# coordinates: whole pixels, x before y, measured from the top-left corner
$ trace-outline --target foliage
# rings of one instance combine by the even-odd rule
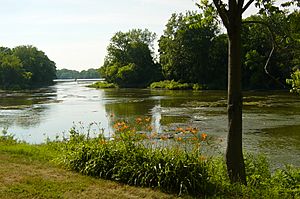
[[[100,69],[100,73],[102,77],[106,79],[109,83],[115,83],[121,87],[143,87],[147,86],[150,82],[154,81],[160,78],[160,65],[154,62],[153,53],[153,43],[156,35],[148,30],[134,29],[127,32],[118,32],[111,38],[111,42],[107,48],[108,53],[105,59],[104,64]]]
[[[243,70],[243,84],[245,89],[276,89],[284,87],[285,79],[289,76],[292,69],[299,67],[300,43],[300,36],[298,33],[300,30],[298,24],[300,20],[300,16],[298,10],[291,13],[283,12],[274,13],[269,15],[265,14],[256,15],[249,17],[244,20],[243,30],[242,34],[244,59]],[[269,54],[274,45],[274,51],[270,60],[269,64],[265,67]],[[249,21],[253,23],[246,23],[247,21]]]
[[[110,83],[104,81],[101,81],[97,82],[93,84],[88,86],[88,87],[100,89],[111,88],[118,88],[118,86],[116,84]]]
[[[185,14],[173,14],[169,20],[164,31],[164,34],[160,37],[159,42],[160,62],[162,66],[164,77],[169,80],[173,79],[176,81],[198,83],[208,85],[209,88],[216,88],[217,85],[221,89],[225,83],[223,76],[226,75],[226,56],[227,52],[226,39],[222,35],[218,35],[219,31],[218,21],[216,19],[216,11],[209,5],[202,14],[195,12],[188,12]]]
[[[225,163],[223,159],[218,157],[206,157],[203,153],[203,148],[208,142],[207,134],[201,133],[195,128],[177,128],[173,134],[158,134],[149,129],[151,122],[151,118],[138,118],[134,121],[115,121],[114,128],[114,136],[110,138],[105,137],[103,132],[92,139],[89,132],[85,134],[81,131],[75,128],[70,130],[71,137],[60,145],[61,156],[56,160],[69,169],[77,171],[84,174],[106,179],[110,179],[131,185],[158,188],[164,191],[172,193],[193,195],[195,196],[237,198],[296,198],[300,196],[299,181],[300,172],[299,168],[288,167],[285,169],[277,169],[275,173],[271,174],[268,162],[264,156],[248,154],[245,155],[245,164],[246,168],[248,185],[246,186],[239,184],[231,184],[228,178]]]
[[[30,84],[30,86],[41,85],[48,85],[53,83],[53,80],[56,76],[56,67],[54,62],[49,59],[47,55],[42,51],[38,50],[36,47],[30,46],[19,46],[12,49],[13,56],[14,55],[19,58],[22,64],[25,71],[31,73]]]
[[[101,134],[97,137],[92,139],[85,135],[81,134],[74,128],[70,131],[70,139],[62,148],[62,155],[58,161],[68,168],[84,174],[106,179],[110,179],[131,185],[147,187],[156,187],[162,190],[173,193],[199,195],[213,189],[213,185],[208,182],[209,176],[207,172],[208,161],[199,157],[199,152],[188,153],[178,148],[174,149],[155,147],[147,147],[143,144],[143,140],[148,139],[159,142],[156,136],[161,140],[168,140],[164,135],[159,138],[159,135],[152,134],[148,136],[137,129],[147,127],[151,119],[136,118],[137,125],[133,127],[129,123],[121,122],[116,122],[115,126],[116,132],[113,140],[108,140]],[[177,137],[176,140],[183,141],[182,137]],[[201,139],[205,140],[206,136],[203,134]]]
[[[296,70],[295,72],[291,74],[291,79],[288,79],[286,80],[288,84],[292,86],[291,92],[294,92],[300,94],[300,70]]]
[[[9,89],[17,89],[52,84],[55,77],[56,68],[55,63],[48,58],[43,52],[32,46],[18,46],[17,48],[11,49],[3,47],[0,48],[0,88]]]
[[[79,71],[74,70],[64,69],[57,70],[56,75],[58,79],[87,79],[100,78],[100,75],[97,69],[89,68],[91,69]]]
[[[165,80],[163,81],[155,82],[151,83],[150,88],[153,89],[159,88],[160,89],[177,90],[191,90],[189,89],[197,90],[201,90],[205,88],[206,87],[199,84],[185,83],[183,83],[177,82],[173,80]]]
[[[32,74],[30,72],[26,72],[22,66],[21,62],[19,58],[13,55],[5,54],[0,54],[0,87],[4,88],[4,89],[8,88],[13,89],[17,89],[29,83]]]
[[[198,83],[207,85],[209,89],[226,89],[227,73],[227,34],[219,34],[220,28],[215,16],[215,11],[209,6],[204,6],[203,15],[192,11],[185,14],[173,14],[167,24],[164,33],[159,40],[159,45],[160,61],[165,79],[186,82]],[[244,89],[284,89],[285,79],[289,77],[291,71],[299,68],[300,60],[299,23],[300,17],[299,10],[291,12],[286,11],[269,13],[262,12],[259,14],[251,16],[243,20],[242,35],[242,84]],[[269,63],[265,70],[265,65],[274,42],[275,48]],[[247,23],[250,21],[256,21],[256,23]],[[273,35],[274,41],[272,39]]]

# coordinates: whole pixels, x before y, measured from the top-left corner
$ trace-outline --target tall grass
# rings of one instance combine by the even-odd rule
[[[108,179],[135,186],[158,188],[166,192],[186,195],[212,197],[241,198],[295,198],[300,197],[300,172],[299,168],[288,167],[284,169],[279,170],[272,174],[267,160],[264,156],[258,155],[245,154],[245,160],[248,185],[231,184],[226,173],[226,166],[222,157],[210,157],[203,153],[203,148],[208,144],[209,136],[195,128],[178,128],[173,133],[163,134],[158,134],[153,131],[150,124],[150,118],[137,118],[134,122],[122,121],[116,121],[114,125],[114,136],[110,138],[106,138],[103,133],[99,133],[97,137],[92,138],[79,132],[76,128],[71,129],[69,140],[60,144],[61,156],[56,160],[62,165],[69,169],[74,170],[83,174],[101,178]],[[168,145],[161,144],[168,141]]]
[[[143,124],[137,120],[138,125],[136,125],[134,131],[126,122],[117,122],[115,125],[116,133],[113,138],[109,140],[100,134],[92,139],[85,135],[79,133],[74,127],[70,132],[70,139],[62,146],[62,154],[57,161],[68,168],[84,174],[101,178],[108,179],[131,185],[157,188],[170,193],[197,195],[203,195],[207,194],[215,189],[213,184],[209,180],[210,176],[208,172],[209,160],[202,157],[198,149],[188,152],[179,147],[167,148],[162,148],[157,145],[154,147],[149,146],[150,142],[154,141],[158,142],[167,139],[164,135],[147,134],[139,131],[141,127],[150,126]],[[176,137],[176,141],[180,142],[188,138]],[[204,139],[204,133],[201,139]],[[149,120],[145,117],[145,121]]]

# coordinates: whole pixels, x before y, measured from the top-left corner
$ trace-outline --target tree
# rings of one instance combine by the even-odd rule
[[[0,47],[0,87],[6,89],[16,89],[33,87],[52,84],[55,77],[56,70],[55,63],[48,58],[43,52],[32,46],[19,46],[13,49],[4,47]]]
[[[164,31],[164,34],[160,37],[159,44],[160,62],[162,66],[164,77],[169,80],[174,80],[183,82],[204,84],[209,86],[209,88],[215,88],[224,78],[225,71],[222,70],[225,65],[222,61],[226,56],[226,48],[220,48],[224,43],[226,46],[226,41],[222,35],[219,35],[219,24],[216,18],[216,11],[211,6],[207,6],[203,13],[192,12],[188,12],[185,14],[173,14],[169,20]]]
[[[31,77],[31,73],[25,71],[22,66],[21,62],[16,56],[8,54],[0,54],[0,87],[5,88],[21,88],[22,85],[26,85],[30,79]]]
[[[35,47],[31,46],[19,46],[13,49],[12,50],[12,54],[20,59],[24,69],[32,74],[31,80],[30,82],[31,86],[42,85],[48,85],[53,83],[53,80],[56,76],[56,67],[54,62],[50,60],[44,52],[39,50]]]
[[[156,80],[159,76],[160,66],[154,62],[153,53],[153,42],[156,36],[155,34],[147,30],[134,29],[124,33],[122,32],[117,32],[111,39],[111,41],[107,49],[108,53],[105,59],[104,64],[100,69],[101,76],[105,78],[108,82],[117,84],[122,87],[142,87],[146,86],[151,82]]]
[[[90,68],[87,70],[82,70],[79,75],[79,78],[86,79],[100,78],[100,75],[97,69]]]
[[[290,73],[295,67],[299,66],[299,55],[300,43],[299,30],[295,22],[300,20],[300,15],[297,15],[297,11],[290,13],[286,11],[282,11],[277,13],[273,13],[270,15],[263,13],[251,16],[243,20],[242,34],[243,68],[243,88],[250,89],[281,89],[285,87],[284,83],[286,78],[290,77]],[[270,58],[270,52],[272,53]]]
[[[228,103],[227,107],[228,111],[228,131],[226,157],[227,171],[231,182],[241,182],[246,184],[246,179],[245,168],[242,149],[242,103],[241,80],[241,37],[242,19],[242,15],[255,0],[250,0],[246,2],[243,0],[228,0],[227,5],[221,0],[212,0],[226,29],[228,34]],[[278,8],[273,5],[273,1],[265,0],[258,0],[256,5],[263,5],[263,9],[274,10],[278,10]],[[300,1],[292,1],[288,3],[296,3],[300,4]]]

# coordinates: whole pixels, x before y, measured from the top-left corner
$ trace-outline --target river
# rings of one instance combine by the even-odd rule
[[[73,82],[59,82],[52,86],[34,90],[12,91],[0,91],[0,131],[5,128],[19,139],[31,143],[43,143],[47,137],[54,139],[58,136],[67,135],[70,128],[75,125],[79,128],[87,127],[90,123],[95,122],[108,133],[112,131],[113,120],[124,118],[131,120],[141,116],[148,116],[152,118],[152,123],[156,131],[160,132],[179,127],[195,127],[217,140],[219,148],[224,151],[226,144],[227,118],[226,111],[226,91],[175,91],[140,89],[114,89],[98,90],[86,87],[90,82]],[[281,91],[271,91],[267,92],[244,92],[243,137],[244,147],[247,151],[265,154],[270,160],[274,167],[280,167],[284,164],[293,164],[300,167],[300,96]]]

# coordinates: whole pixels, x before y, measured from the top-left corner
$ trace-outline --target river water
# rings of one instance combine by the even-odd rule
[[[48,136],[51,140],[68,133],[70,128],[75,125],[79,128],[87,127],[89,123],[96,122],[108,133],[112,132],[113,119],[125,118],[132,120],[137,117],[146,116],[151,117],[155,131],[160,132],[181,127],[196,127],[215,139],[221,151],[224,151],[226,144],[227,118],[226,111],[226,92],[222,91],[175,91],[140,89],[114,89],[98,90],[85,87],[92,82],[59,82],[53,86],[34,90],[16,91],[0,91],[0,131],[5,128],[19,139],[32,143],[43,143]],[[300,167],[300,96],[280,91],[270,92],[244,92],[243,137],[244,147],[247,151],[265,154],[276,168],[286,164],[293,164]]]

